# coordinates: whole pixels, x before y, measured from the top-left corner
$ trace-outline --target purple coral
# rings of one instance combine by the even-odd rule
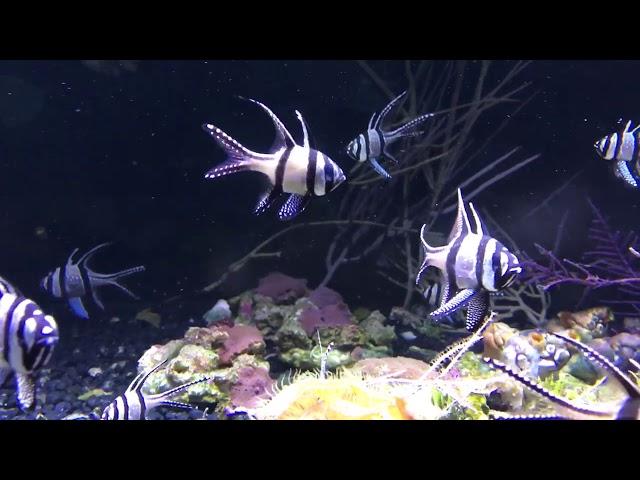
[[[273,300],[279,302],[299,298],[305,295],[307,291],[307,280],[294,278],[278,272],[273,272],[259,280],[259,284],[255,291],[258,294],[269,297]]]
[[[306,307],[301,311],[299,322],[309,337],[319,328],[339,326],[352,325],[352,318],[348,306],[343,303],[330,305],[319,308],[312,306]]]
[[[229,336],[225,341],[219,353],[221,364],[230,364],[234,358],[243,353],[251,352],[251,353],[264,349],[265,343],[262,334],[256,327],[243,325],[237,325],[227,330]]]
[[[337,292],[327,287],[319,287],[311,292],[309,296],[309,300],[313,303],[320,308],[331,305],[343,304],[344,302],[342,296]]]
[[[578,262],[568,259],[558,259],[553,252],[536,244],[537,249],[547,261],[545,265],[527,259],[524,263],[526,274],[525,281],[538,285],[545,290],[564,284],[573,284],[585,287],[584,297],[594,290],[616,286],[622,299],[606,300],[602,303],[616,305],[623,309],[613,312],[618,315],[640,315],[640,269],[633,265],[635,257],[640,256],[630,247],[637,242],[637,235],[632,231],[625,235],[613,231],[602,214],[593,203],[589,201],[593,214],[593,219],[588,236],[594,247],[583,254],[582,261]]]
[[[263,368],[251,367],[244,367],[238,371],[238,381],[230,388],[230,399],[234,408],[254,408],[259,406],[260,401],[271,392],[274,382],[270,377],[267,370]]]

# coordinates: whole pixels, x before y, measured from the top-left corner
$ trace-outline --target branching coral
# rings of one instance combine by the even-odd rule
[[[636,266],[638,253],[632,246],[638,241],[635,232],[621,233],[612,229],[603,215],[593,203],[588,201],[594,216],[589,230],[588,237],[593,246],[584,253],[581,262],[565,258],[559,260],[554,252],[536,244],[536,248],[545,260],[546,265],[529,259],[524,263],[527,274],[526,280],[528,284],[538,286],[545,291],[557,286],[571,284],[585,287],[583,299],[593,291],[610,287],[616,287],[621,299],[604,299],[603,303],[614,306],[616,314],[638,316],[640,311],[640,269]]]
[[[407,87],[407,101],[398,110],[398,124],[425,112],[435,112],[434,120],[420,137],[406,137],[399,146],[398,165],[390,169],[392,180],[384,181],[369,168],[357,163],[348,174],[349,180],[333,218],[322,221],[311,221],[288,226],[276,232],[240,259],[232,263],[220,277],[204,288],[202,292],[213,291],[253,259],[279,257],[282,253],[278,246],[284,237],[294,233],[314,236],[319,228],[329,228],[335,231],[324,253],[325,275],[318,285],[326,286],[343,266],[364,261],[374,262],[383,278],[404,290],[403,306],[407,307],[415,291],[414,281],[417,269],[417,242],[418,226],[426,223],[430,227],[444,214],[455,209],[455,193],[458,185],[469,190],[469,200],[497,182],[527,165],[539,156],[533,155],[507,166],[516,157],[517,147],[472,174],[474,162],[511,118],[527,102],[519,102],[517,97],[529,84],[516,81],[528,62],[510,63],[505,74],[494,84],[497,69],[490,61],[407,62],[402,63]],[[500,105],[515,105],[507,119],[477,143],[478,129],[487,112]],[[374,65],[367,62],[359,62],[365,73],[390,100],[395,94]],[[299,245],[315,243],[300,241]]]

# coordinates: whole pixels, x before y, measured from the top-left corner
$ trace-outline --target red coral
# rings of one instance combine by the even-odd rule
[[[308,335],[312,335],[318,328],[338,326],[348,325],[352,325],[351,314],[347,305],[341,302],[340,304],[328,305],[321,308],[310,306],[303,309],[300,315],[299,322]]]
[[[282,301],[299,298],[305,295],[307,291],[307,279],[297,279],[278,272],[273,272],[260,280],[255,292],[261,295],[269,297],[275,301]]]
[[[228,364],[232,362],[233,358],[243,353],[255,353],[264,349],[265,345],[261,332],[255,326],[237,325],[228,330],[229,337],[225,341],[219,353],[221,364]]]
[[[238,381],[230,388],[230,399],[234,408],[254,408],[258,406],[261,399],[267,396],[270,392],[275,381],[270,378],[267,369],[252,367],[244,367],[238,371]]]

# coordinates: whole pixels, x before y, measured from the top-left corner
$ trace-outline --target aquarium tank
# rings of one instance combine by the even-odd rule
[[[48,60],[0,60],[0,194],[0,420],[437,420],[638,419],[640,415],[640,164],[640,61],[534,60]]]

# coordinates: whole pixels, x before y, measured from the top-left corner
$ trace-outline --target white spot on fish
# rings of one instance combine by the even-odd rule
[[[49,326],[44,326],[42,329],[42,334],[47,335],[53,332],[53,328]]]

